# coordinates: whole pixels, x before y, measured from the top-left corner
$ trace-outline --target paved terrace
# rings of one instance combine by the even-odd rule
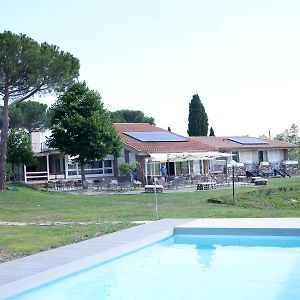
[[[174,233],[191,234],[248,234],[277,235],[281,234],[288,235],[295,235],[300,236],[300,218],[235,218],[231,219],[165,219],[145,224],[89,240],[43,252],[33,255],[5,263],[0,264],[0,299],[55,279],[114,258],[152,243],[170,236]]]

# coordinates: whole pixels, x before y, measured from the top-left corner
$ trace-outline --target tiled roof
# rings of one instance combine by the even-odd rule
[[[202,143],[202,142],[195,139],[186,138],[188,141],[174,142],[143,142],[133,138],[123,133],[124,132],[133,131],[140,132],[163,131],[168,132],[168,131],[147,123],[114,123],[114,126],[120,135],[123,143],[128,146],[140,152],[145,153],[167,153],[190,152],[211,151],[215,151],[215,148]],[[175,135],[182,136],[177,134]]]
[[[295,148],[298,146],[297,145],[282,141],[276,140],[264,139],[265,144],[246,144],[248,145],[238,143],[227,139],[231,137],[210,137],[202,136],[200,137],[191,137],[191,139],[199,141],[202,143],[215,148],[219,151],[231,150],[248,149],[275,149],[273,148],[280,149],[290,149]]]

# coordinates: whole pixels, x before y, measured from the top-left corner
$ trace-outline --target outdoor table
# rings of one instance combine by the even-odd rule
[[[145,193],[163,192],[163,186],[161,185],[145,185]]]
[[[238,175],[238,181],[241,182],[245,182],[247,177],[245,176],[240,175],[239,177]]]
[[[268,181],[267,179],[261,178],[260,179],[256,179],[254,182],[255,185],[267,185]]]
[[[262,179],[262,177],[260,176],[253,176],[255,177],[251,177],[251,183],[255,183],[256,180]]]
[[[217,182],[199,182],[197,185],[197,190],[203,190],[216,189],[217,184],[215,183]]]

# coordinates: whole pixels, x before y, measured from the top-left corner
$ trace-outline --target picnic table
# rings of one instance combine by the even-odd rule
[[[256,185],[266,185],[268,183],[268,179],[263,178],[259,176],[254,176],[256,177],[251,177],[251,183],[254,183]]]
[[[211,182],[199,182],[197,185],[197,190],[205,190],[216,189],[217,185],[217,183],[213,181]]]
[[[163,186],[161,185],[145,185],[145,193],[163,192]]]

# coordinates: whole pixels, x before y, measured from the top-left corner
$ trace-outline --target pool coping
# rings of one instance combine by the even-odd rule
[[[103,236],[81,242],[46,251],[33,255],[0,264],[0,299],[6,298],[15,295],[24,291],[90,267],[97,265],[141,248],[175,234],[214,234],[279,235],[300,236],[300,218],[205,218],[201,219],[163,219],[123,230]]]

